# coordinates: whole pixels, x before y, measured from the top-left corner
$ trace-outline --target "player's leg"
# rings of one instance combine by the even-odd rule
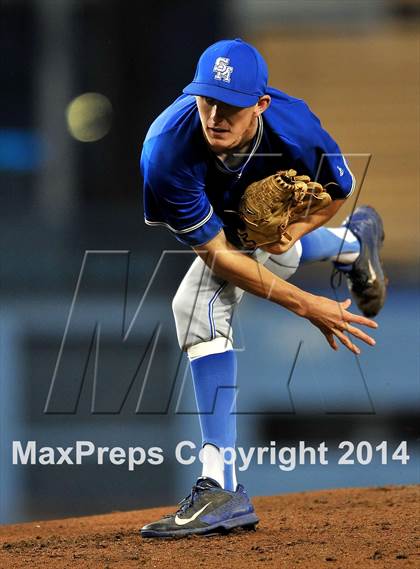
[[[202,475],[215,479],[225,490],[235,491],[237,485],[234,465],[224,464],[221,448],[234,448],[236,440],[236,354],[233,348],[232,325],[233,309],[243,296],[243,291],[216,276],[201,259],[197,257],[182,282],[173,301],[173,309],[180,348],[186,351],[189,358],[201,429],[203,450],[202,455],[203,464]]]
[[[200,258],[196,258],[182,282],[173,301],[173,308],[180,347],[187,351],[190,362],[202,434],[203,450],[203,466],[202,475],[194,486],[190,495],[183,501],[178,511],[142,528],[141,533],[142,537],[160,537],[207,533],[235,527],[254,527],[258,521],[251,503],[242,485],[236,483],[235,464],[225,464],[220,448],[235,448],[236,438],[236,355],[233,349],[232,326],[233,311],[243,297],[243,290],[217,277]],[[285,263],[297,267],[300,253],[297,246],[282,256]],[[276,263],[276,273],[286,279],[295,271]],[[259,262],[265,263],[271,255],[258,249],[253,255]]]
[[[241,299],[244,291],[220,279],[200,259],[196,258],[182,282],[173,301],[173,308],[180,347],[187,351],[190,362],[203,441],[203,466],[202,475],[194,486],[190,495],[184,500],[176,513],[144,527],[141,531],[142,537],[160,537],[207,533],[235,527],[253,527],[258,521],[251,503],[242,485],[236,483],[234,465],[224,464],[221,448],[234,448],[236,440],[236,419],[235,410],[236,388],[236,355],[233,349],[231,325],[234,307]]]
[[[353,263],[359,255],[360,251],[360,244],[356,236],[348,228],[344,227],[332,228],[321,227],[305,235],[301,239],[302,251],[301,260],[301,264],[325,260],[338,261],[344,264]]]
[[[196,259],[182,282],[174,299],[173,307],[179,343],[182,349],[186,350],[189,357],[202,434],[203,456],[203,475],[214,479],[226,490],[234,491],[237,487],[235,464],[230,455],[228,464],[224,463],[221,449],[235,448],[236,436],[236,354],[233,349],[232,326],[233,314],[243,295],[243,290],[217,277],[204,263],[201,259]],[[299,244],[281,256],[277,256],[277,260],[284,259],[284,265],[277,264],[267,267],[286,280],[293,274],[299,263]],[[269,254],[258,249],[253,256],[261,263],[269,262]]]
[[[230,529],[234,527],[254,527],[258,521],[251,503],[242,485],[236,483],[235,464],[224,464],[221,448],[234,448],[236,441],[236,355],[233,349],[232,326],[233,311],[243,297],[243,290],[217,277],[200,258],[196,258],[183,280],[173,301],[173,308],[180,347],[187,352],[190,362],[202,434],[203,450],[203,471],[191,493],[181,504],[181,508],[174,514],[144,527],[141,531],[142,537],[160,537],[207,533],[222,529]],[[280,262],[275,265],[276,273],[283,278],[288,278],[297,267],[300,254],[299,245],[283,255],[284,267]],[[253,256],[261,263],[267,262],[270,254],[257,249]]]

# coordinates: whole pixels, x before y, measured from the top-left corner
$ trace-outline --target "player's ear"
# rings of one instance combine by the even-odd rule
[[[257,103],[257,108],[258,114],[262,114],[269,106],[271,102],[271,97],[268,95],[264,95],[259,98],[259,99]]]

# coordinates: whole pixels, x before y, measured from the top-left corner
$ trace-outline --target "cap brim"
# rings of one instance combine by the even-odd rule
[[[212,98],[237,107],[249,107],[255,105],[258,101],[260,95],[253,95],[245,94],[225,88],[220,86],[207,84],[205,83],[192,82],[183,89],[183,93],[196,96],[203,96]]]

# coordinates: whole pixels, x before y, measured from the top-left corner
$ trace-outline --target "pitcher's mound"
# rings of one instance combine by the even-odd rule
[[[419,508],[420,486],[392,486],[369,489],[344,489],[255,498],[253,502],[261,521],[256,532],[238,530],[226,536],[195,537],[173,540],[141,539],[137,528],[175,509],[162,508],[52,521],[0,526],[0,568],[88,568],[92,569],[121,568],[195,569],[246,568],[299,568],[364,569],[373,568],[400,569],[420,567],[419,546]]]

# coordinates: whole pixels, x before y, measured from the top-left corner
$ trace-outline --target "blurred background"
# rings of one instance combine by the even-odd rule
[[[268,61],[271,85],[306,100],[342,148],[358,180],[357,189],[333,224],[340,223],[357,201],[374,205],[383,216],[387,233],[383,255],[390,281],[388,301],[378,319],[377,348],[366,348],[358,359],[343,350],[333,354],[317,331],[307,323],[266,302],[247,296],[237,314],[236,343],[239,360],[239,446],[290,446],[301,440],[313,445],[326,440],[331,450],[329,467],[301,466],[287,473],[275,466],[255,465],[239,475],[251,494],[264,495],[321,488],[419,482],[418,442],[419,376],[419,28],[420,2],[416,0],[224,0],[131,2],[116,0],[0,0],[0,220],[1,242],[0,275],[0,523],[4,523],[139,508],[176,502],[187,493],[201,466],[180,466],[172,454],[177,441],[201,441],[186,358],[178,352],[170,301],[193,256],[164,230],[144,226],[139,157],[147,127],[192,78],[199,54],[211,43],[225,37],[240,37],[255,44]],[[87,440],[103,446],[161,446],[166,454],[162,466],[143,465],[130,473],[126,467],[87,461],[83,466],[12,466],[12,440],[36,440],[40,446],[73,446],[76,440]],[[386,439],[393,450],[401,440],[408,440],[410,460],[406,466],[395,460],[381,466],[376,456],[369,466],[335,466],[334,449],[341,440],[380,442]],[[329,287],[330,265],[318,264],[300,269],[292,281],[307,290],[342,299],[348,296],[344,285],[336,292]]]

